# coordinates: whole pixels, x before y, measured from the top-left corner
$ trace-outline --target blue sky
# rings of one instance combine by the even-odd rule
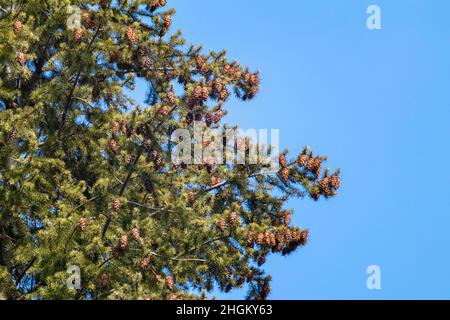
[[[261,92],[255,100],[247,103],[231,102],[226,122],[239,124],[243,128],[280,128],[281,145],[295,154],[308,144],[318,153],[329,156],[328,166],[341,168],[343,184],[339,196],[331,200],[315,203],[307,199],[290,202],[290,206],[296,209],[293,222],[311,230],[309,245],[288,257],[270,256],[266,268],[273,276],[273,299],[359,299],[450,298],[450,198],[448,194],[450,179],[449,169],[450,71],[450,1],[400,0],[393,1],[335,0],[307,1],[295,0],[273,1],[264,0],[226,1],[197,0],[193,1],[173,0],[168,3],[177,9],[173,27],[182,29],[188,43],[203,44],[206,49],[216,50],[227,49],[230,58],[261,72],[262,81]],[[381,7],[382,30],[366,29],[366,8],[372,3]],[[366,286],[366,268],[373,263],[381,268],[381,290],[368,290]],[[235,291],[229,294],[217,294],[218,298],[238,299],[244,297],[245,291]]]

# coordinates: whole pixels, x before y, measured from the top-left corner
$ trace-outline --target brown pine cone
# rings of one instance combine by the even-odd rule
[[[176,102],[176,98],[175,94],[171,91],[167,93],[167,101],[168,101],[170,105],[174,105]]]
[[[118,152],[119,148],[119,147],[115,139],[111,139],[109,142],[109,148],[111,152],[116,153]]]
[[[290,216],[289,212],[285,212],[283,216],[284,223],[287,227],[290,224],[291,220],[291,214]]]
[[[120,125],[119,124],[117,121],[114,121],[111,126],[112,133],[114,134],[118,134]]]
[[[131,45],[135,45],[137,42],[137,37],[134,29],[130,27],[128,27],[126,31],[126,36],[128,41]]]
[[[218,227],[221,232],[224,232],[226,227],[226,222],[224,218],[220,217],[217,224]]]
[[[307,229],[300,231],[300,233],[299,244],[303,246],[307,244],[309,232]]]
[[[332,188],[334,188],[336,190],[340,188],[340,178],[337,174],[333,174],[331,177],[331,184]]]
[[[256,243],[259,245],[262,245],[264,241],[265,238],[264,233],[260,232],[257,237]]]
[[[262,255],[258,258],[257,262],[258,266],[262,266],[266,261],[266,256],[264,255]]]
[[[188,193],[188,200],[191,205],[195,202],[196,198],[196,194],[194,190],[190,190]]]
[[[207,112],[205,116],[205,122],[208,127],[210,127],[212,124],[214,120],[214,116],[211,112]]]
[[[133,240],[135,241],[139,241],[140,239],[140,234],[139,229],[135,227],[136,228],[131,229],[130,234]]]
[[[126,235],[122,235],[119,240],[119,246],[121,250],[125,250],[128,244],[128,236]]]
[[[74,32],[74,33],[73,37],[75,42],[80,42],[83,37],[84,31],[85,30],[81,28],[77,28]]]
[[[15,129],[11,130],[8,136],[8,141],[10,141],[11,142],[16,140],[17,138],[17,131],[18,130]]]
[[[140,262],[140,268],[143,270],[148,269],[146,268],[150,265],[151,261],[148,257],[143,258]]]
[[[20,51],[17,55],[16,59],[17,63],[21,66],[24,66],[26,62],[27,58],[25,53],[21,52]]]
[[[252,231],[248,231],[247,233],[246,240],[246,246],[249,247],[253,247],[254,243],[254,236]]]
[[[282,153],[279,156],[279,163],[283,168],[287,167],[286,155]]]
[[[22,24],[20,20],[16,20],[13,25],[13,31],[15,35],[18,35],[22,30],[23,25]]]
[[[103,273],[100,278],[100,284],[101,286],[106,287],[109,283],[109,276],[107,274]]]
[[[220,108],[219,111],[218,109],[214,115],[214,121],[216,124],[219,123],[222,118],[223,114],[223,112]]]
[[[115,211],[119,211],[121,208],[121,203],[119,199],[115,199],[113,202],[113,208]]]
[[[306,162],[307,162],[308,156],[307,157],[306,153],[302,153],[299,157],[297,161],[297,162],[299,166],[305,166]]]
[[[78,226],[80,231],[82,232],[86,229],[87,225],[87,221],[86,219],[82,217],[82,218],[79,219]]]
[[[290,176],[290,172],[288,168],[283,168],[281,171],[281,179],[285,184],[288,181]]]
[[[165,283],[167,287],[169,290],[173,290],[174,285],[174,281],[172,276],[167,276],[165,279]]]
[[[232,212],[228,215],[228,222],[233,225],[237,223],[238,221],[238,216],[237,212],[234,211]]]
[[[169,107],[167,106],[162,106],[159,111],[159,113],[162,117],[166,118],[170,115],[170,111],[171,111]]]

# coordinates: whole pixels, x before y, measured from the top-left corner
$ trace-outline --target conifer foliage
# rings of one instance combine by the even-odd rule
[[[271,292],[270,277],[261,267],[271,254],[287,255],[308,243],[308,231],[291,225],[292,211],[285,209],[285,202],[292,197],[310,197],[315,200],[334,196],[340,185],[339,171],[333,172],[323,169],[324,157],[316,155],[307,147],[298,157],[291,157],[286,149],[279,157],[280,169],[277,174],[267,174],[262,165],[218,165],[207,159],[201,164],[173,163],[170,159],[169,133],[178,128],[192,129],[193,123],[220,129],[226,116],[226,102],[233,94],[240,100],[254,99],[260,89],[260,74],[227,59],[225,52],[206,52],[200,47],[186,45],[181,33],[171,29],[175,12],[165,0],[75,1],[48,0],[18,1],[0,1],[0,271],[0,296],[12,299],[166,299],[201,298],[216,288],[226,292],[248,284],[248,299],[266,299]],[[81,289],[67,289],[67,266],[78,265],[81,271]],[[132,94],[138,80],[146,84],[148,91],[145,106],[136,102]],[[67,28],[71,13],[67,6],[76,6],[81,9],[81,22],[76,28]]]

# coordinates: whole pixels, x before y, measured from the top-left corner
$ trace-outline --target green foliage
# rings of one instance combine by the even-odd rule
[[[170,160],[170,145],[166,141],[169,134],[179,127],[193,131],[192,119],[216,118],[212,127],[222,128],[222,115],[226,115],[225,104],[232,92],[241,100],[253,99],[259,89],[259,76],[235,62],[228,61],[224,52],[204,53],[201,47],[187,46],[180,32],[170,33],[169,28],[174,9],[165,9],[165,1],[9,1],[0,1],[0,164],[0,297],[15,299],[163,299],[200,298],[215,287],[228,291],[249,282],[249,299],[265,299],[270,291],[269,280],[261,266],[270,253],[287,255],[306,244],[308,232],[290,225],[291,212],[283,206],[289,198],[310,196],[314,199],[334,196],[339,186],[338,172],[331,174],[321,169],[323,158],[314,156],[308,148],[297,158],[283,165],[278,174],[266,174],[263,165],[174,165]],[[82,275],[82,289],[67,290],[68,265],[79,265]],[[71,31],[66,25],[71,16],[67,5],[75,5],[82,9],[82,27]],[[147,104],[143,107],[131,97],[138,79],[148,86]],[[211,184],[211,177],[220,177]]]

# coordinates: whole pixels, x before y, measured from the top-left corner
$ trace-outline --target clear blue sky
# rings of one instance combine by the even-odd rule
[[[314,203],[307,199],[289,203],[296,211],[294,222],[311,230],[309,245],[289,257],[270,256],[266,268],[273,276],[273,299],[339,299],[450,298],[450,177],[448,165],[450,161],[450,20],[450,0],[400,0],[393,1],[335,0],[308,1],[296,0],[273,1],[263,0],[192,1],[173,0],[168,3],[177,9],[173,27],[182,28],[187,41],[214,50],[227,49],[229,57],[262,72],[262,90],[258,98],[249,103],[232,103],[229,107],[231,114],[225,119],[229,123],[237,123],[243,128],[280,128],[281,146],[287,147],[294,153],[309,145],[320,154],[328,155],[330,168],[341,167],[343,183],[339,196],[333,200]],[[382,14],[382,30],[370,32],[366,27],[366,8],[371,4],[380,5]],[[372,264],[380,265],[382,271],[381,290],[369,291],[366,286],[366,267]],[[229,294],[217,294],[218,298],[240,299],[246,291],[235,291]]]

